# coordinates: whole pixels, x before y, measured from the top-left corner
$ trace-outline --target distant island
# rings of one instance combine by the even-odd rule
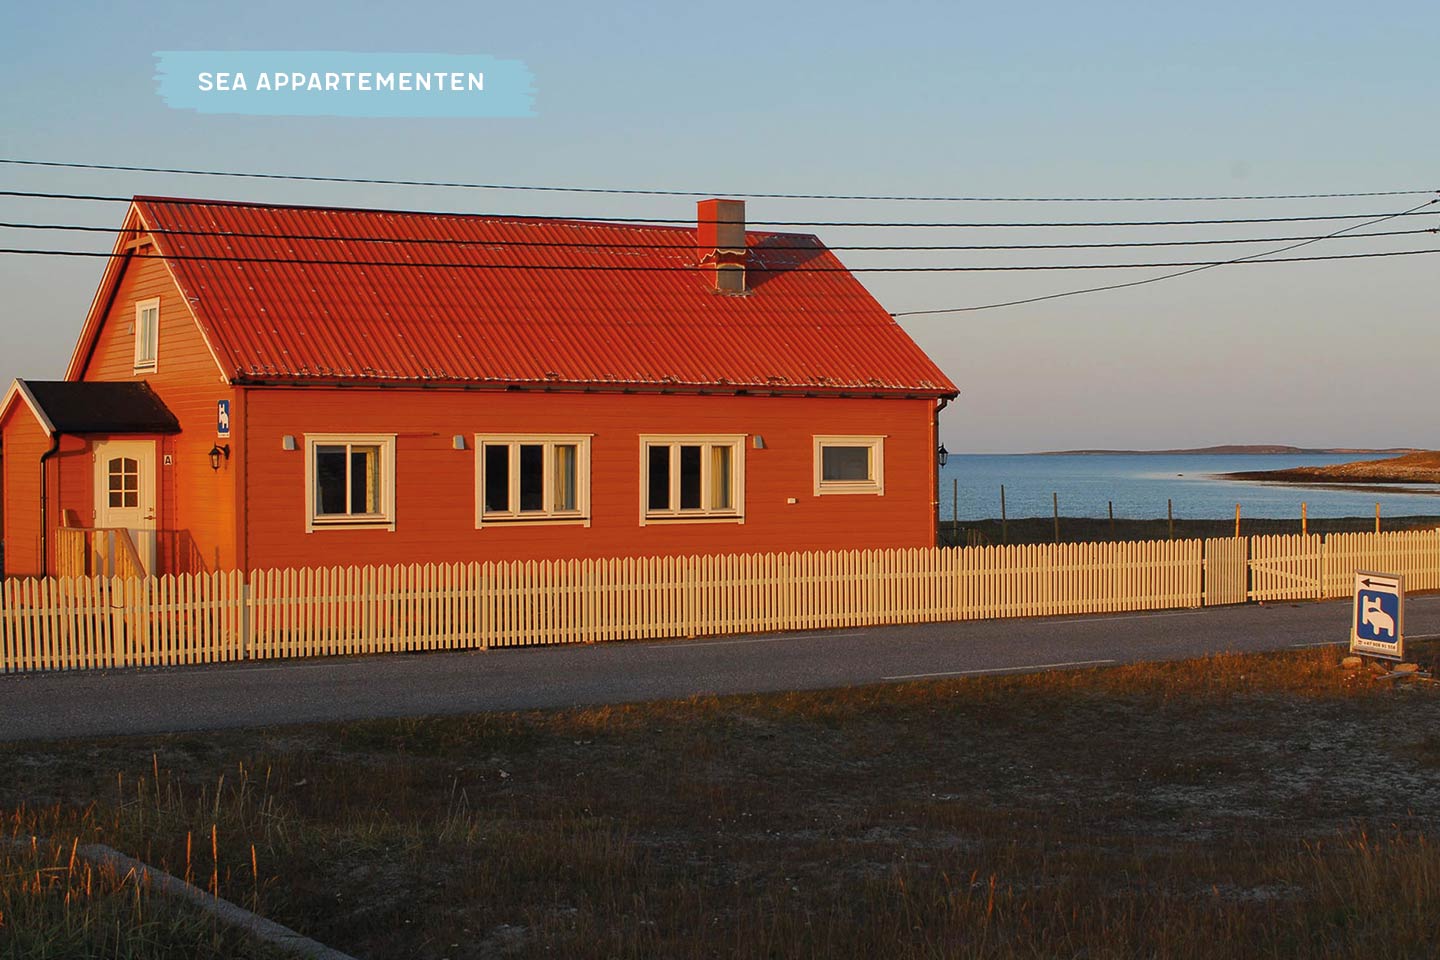
[[[1440,483],[1440,452],[1428,451],[1415,451],[1387,459],[1357,461],[1321,467],[1300,467],[1278,470],[1238,472],[1219,475],[1226,479],[1307,484],[1403,484]]]
[[[1032,455],[1043,456],[1084,455],[1352,455],[1395,455],[1423,453],[1419,448],[1390,448],[1378,449],[1356,448],[1305,448],[1283,445],[1219,445],[1199,448],[1150,450],[1096,449],[1083,449],[1056,451],[1044,451]],[[1329,469],[1325,468],[1304,468],[1309,469]]]

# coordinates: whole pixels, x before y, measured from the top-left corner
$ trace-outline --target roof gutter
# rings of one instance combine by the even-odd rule
[[[42,454],[39,461],[41,490],[40,491],[40,573],[41,577],[49,575],[48,564],[48,462],[59,450],[63,434],[57,430],[53,435],[49,449]]]
[[[932,472],[933,480],[932,500],[934,513],[934,532],[932,537],[938,544],[940,525],[940,485],[939,468]],[[932,429],[932,456],[937,452],[940,445],[939,434],[939,415],[951,402],[952,397],[940,397],[933,414]],[[958,518],[951,518],[953,526]]]
[[[236,387],[271,388],[330,388],[356,390],[451,390],[475,392],[600,393],[633,394],[774,397],[837,397],[863,399],[934,399],[946,402],[958,395],[957,391],[933,387],[841,386],[753,384],[628,383],[604,381],[588,382],[562,381],[471,381],[363,378],[351,379],[342,378],[238,377],[231,382]]]

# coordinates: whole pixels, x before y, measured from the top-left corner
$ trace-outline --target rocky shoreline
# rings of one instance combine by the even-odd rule
[[[1278,470],[1241,472],[1220,474],[1224,479],[1305,484],[1440,484],[1440,452],[1423,451],[1393,458],[1358,461],[1322,467],[1300,467]]]

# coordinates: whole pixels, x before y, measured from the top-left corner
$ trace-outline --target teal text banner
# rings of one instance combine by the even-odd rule
[[[533,76],[523,62],[475,54],[455,54],[313,51],[162,51],[155,53],[157,92],[171,108],[195,110],[200,113],[296,116],[379,117],[534,117]]]

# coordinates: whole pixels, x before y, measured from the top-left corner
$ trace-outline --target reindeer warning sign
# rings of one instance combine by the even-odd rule
[[[1355,585],[1350,646],[1350,652],[1397,660],[1403,660],[1403,602],[1404,598],[1403,577],[1399,575],[1357,571],[1355,575]]]

